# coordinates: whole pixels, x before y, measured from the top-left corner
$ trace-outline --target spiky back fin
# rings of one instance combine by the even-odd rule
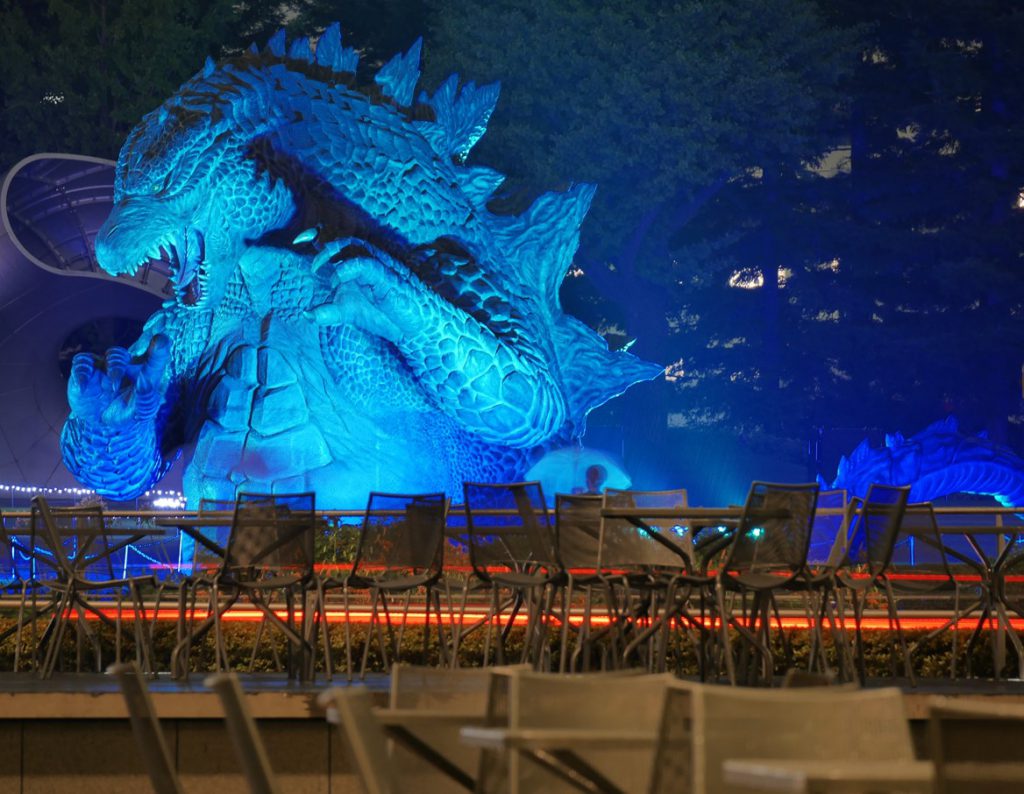
[[[374,78],[375,82],[380,86],[384,94],[395,100],[399,105],[406,106],[411,105],[420,73],[420,61],[422,45],[422,38],[418,38],[405,54],[397,54],[378,71]]]
[[[475,166],[459,169],[456,173],[462,192],[466,194],[475,205],[483,208],[504,181],[506,176],[490,168],[482,166]]]
[[[579,231],[597,187],[586,183],[576,183],[563,193],[550,192],[542,194],[522,215],[505,218],[497,216],[496,221],[505,225],[500,229],[506,249],[519,265],[523,283],[539,291],[547,306],[560,307],[559,288],[579,245]]]
[[[500,84],[496,82],[478,87],[474,82],[468,82],[460,88],[458,74],[451,74],[432,96],[421,93],[420,102],[429,105],[435,112],[435,122],[417,121],[413,124],[431,143],[439,154],[450,156],[461,163],[472,148],[485,132],[488,121],[493,111],[500,92]]]
[[[308,38],[304,37],[300,37],[293,40],[288,50],[288,57],[291,59],[311,63],[313,62],[313,53]]]
[[[553,328],[553,339],[571,420],[579,431],[583,430],[587,412],[622,393],[631,385],[640,381],[654,379],[664,372],[663,367],[640,359],[631,354],[609,350],[606,341],[598,334],[576,318],[562,314]]]
[[[279,58],[285,57],[286,35],[283,28],[277,30],[268,40],[265,46],[265,51]]]
[[[315,58],[318,65],[340,73],[355,73],[358,66],[359,56],[355,50],[342,46],[340,24],[336,22],[328,26],[318,39],[316,47]]]
[[[959,421],[955,414],[951,414],[946,417],[934,422],[917,435],[923,435],[945,431],[954,433],[959,431]]]

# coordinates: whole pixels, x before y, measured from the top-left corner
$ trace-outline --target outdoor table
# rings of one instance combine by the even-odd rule
[[[992,597],[1000,568],[1018,541],[1018,535],[1024,533],[1024,525],[1005,526],[1002,517],[1020,512],[1018,507],[975,507],[969,508],[947,507],[933,507],[936,516],[995,516],[995,524],[938,524],[940,535],[959,535],[965,539],[981,563],[983,574],[982,582],[985,592],[976,604],[982,611],[972,635],[977,635],[994,613],[996,624],[993,653],[997,678],[1005,663],[1006,643],[1007,632],[1013,631],[1009,623],[1009,618],[1000,602]],[[996,538],[996,554],[992,557],[981,543],[979,539],[987,536]],[[1024,676],[1024,659],[1021,659],[1020,675]]]
[[[83,554],[102,536],[108,539],[108,545],[88,560],[90,565],[110,561],[114,554],[147,537],[162,536],[167,532],[162,528],[138,526],[127,527],[106,524],[102,527],[92,526],[80,527],[59,527],[56,533],[63,538],[73,539],[80,545],[79,554]],[[46,653],[47,644],[52,641],[53,630],[58,621],[58,601],[54,600],[47,606],[40,610],[35,607],[35,590],[33,590],[33,606],[31,612],[3,632],[0,639],[4,639],[17,632],[30,621],[34,621],[47,612],[51,613],[34,653]],[[34,549],[38,532],[29,526],[6,527],[6,519],[31,519],[31,511],[4,511],[0,517],[0,536],[13,549],[17,547],[13,538],[28,538],[28,550]],[[54,582],[57,589],[71,582],[61,565],[54,563]],[[75,594],[76,603],[88,609],[88,606],[80,594]],[[117,542],[109,543],[109,538],[116,538]],[[102,616],[101,612],[95,610],[96,615]]]
[[[468,745],[496,751],[515,751],[541,766],[578,790],[600,794],[625,794],[622,790],[579,755],[579,751],[591,751],[651,748],[658,740],[657,732],[620,730],[557,728],[550,729],[534,728],[515,729],[467,726],[460,731],[461,740]]]
[[[205,513],[201,516],[194,513],[155,518],[154,522],[157,526],[165,528],[176,528],[222,559],[226,556],[226,549],[202,532],[202,529],[230,526],[233,519],[233,513],[226,511],[218,511],[214,513]]]
[[[875,792],[931,792],[935,774],[932,762],[904,760],[875,761],[870,759],[838,760],[730,759],[723,763],[724,782],[731,786],[754,791],[786,792],[790,794],[861,794],[866,791]]]
[[[677,520],[691,528],[691,538],[695,537],[695,531],[703,528],[719,526],[734,528],[743,515],[744,506],[712,507],[636,507],[605,507],[600,510],[602,518],[624,519],[649,535],[655,540],[669,547],[676,553],[682,553],[681,549],[652,527],[650,522],[658,520]],[[773,509],[771,510],[757,510],[756,515],[761,518],[789,518],[789,511]]]

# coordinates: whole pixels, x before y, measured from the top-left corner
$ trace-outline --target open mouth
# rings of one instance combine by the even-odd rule
[[[154,265],[170,272],[176,295],[180,304],[185,306],[196,307],[200,305],[206,293],[207,272],[205,265],[205,244],[203,236],[198,230],[188,226],[180,238],[171,235],[157,242],[149,251],[141,264],[145,267]]]

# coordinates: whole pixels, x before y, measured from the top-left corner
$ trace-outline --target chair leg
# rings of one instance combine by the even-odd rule
[[[898,613],[894,591],[888,579],[883,578],[887,603],[891,621],[894,625],[899,648],[902,654],[906,674],[912,687],[916,687],[917,683],[912,662]]]
[[[436,623],[439,647],[439,660],[442,667],[446,668],[450,665],[448,654],[448,639],[445,634],[440,590],[436,587],[432,587],[430,591],[435,602],[436,614]],[[450,600],[449,603],[449,614],[450,612]],[[450,627],[454,624],[449,623]],[[446,581],[445,586],[448,586]]]
[[[327,613],[326,592],[322,582],[318,577],[315,581],[315,596],[316,610],[314,615],[320,622],[320,639],[323,647],[325,679],[330,682],[333,677],[333,668],[332,649],[330,637],[329,621]],[[348,617],[346,614],[346,622]]]
[[[724,588],[721,581],[716,581],[716,600],[719,616],[718,620],[721,636],[722,651],[724,655],[727,673],[730,684],[735,686],[737,682],[735,666],[732,654],[729,633],[729,622],[726,609]]]

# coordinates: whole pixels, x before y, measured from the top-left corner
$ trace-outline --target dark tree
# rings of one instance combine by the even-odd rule
[[[242,3],[226,0],[0,0],[0,172],[28,154],[44,151],[69,152],[114,158],[127,134],[143,114],[155,108],[202,65],[204,58],[243,48],[254,37],[261,40],[286,17],[287,3],[261,1]]]

